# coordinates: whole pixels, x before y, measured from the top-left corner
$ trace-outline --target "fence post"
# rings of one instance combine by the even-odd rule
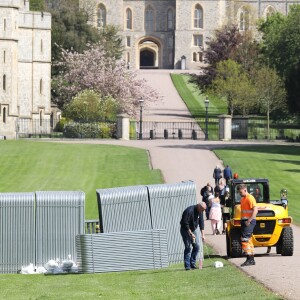
[[[130,134],[129,136],[130,131],[130,127],[129,116],[128,116],[125,114],[121,114],[117,116],[117,137],[118,139],[129,140],[130,138]]]
[[[219,139],[222,140],[231,140],[231,133],[232,117],[229,115],[221,115],[217,118],[219,118]]]

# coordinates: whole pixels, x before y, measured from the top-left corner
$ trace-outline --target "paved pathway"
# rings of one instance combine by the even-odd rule
[[[208,182],[213,183],[212,174],[213,170],[216,165],[222,165],[222,163],[211,151],[211,149],[227,145],[234,146],[254,144],[247,142],[208,142],[196,140],[170,140],[113,141],[115,140],[105,141],[77,141],[83,142],[120,145],[146,149],[149,153],[151,160],[152,168],[161,170],[166,183],[176,183],[185,180],[192,180],[196,183],[197,189],[198,200],[200,200],[199,193],[200,188]],[[258,255],[256,259],[257,263],[255,266],[248,267],[243,270],[270,289],[281,295],[286,299],[300,299],[300,227],[294,227],[295,251],[293,257],[284,257],[275,254],[273,249],[270,255],[264,255],[266,248],[257,250]],[[156,118],[171,120],[181,118],[190,118],[188,111],[172,85],[167,71],[158,71],[150,70],[141,72],[139,75],[144,77],[165,96],[165,101],[158,105],[148,108],[147,114],[147,118]],[[212,236],[210,224],[206,220],[206,233],[207,243],[213,246],[219,255],[224,256],[226,255],[225,235]],[[245,259],[241,258],[229,259],[230,262],[238,266]]]

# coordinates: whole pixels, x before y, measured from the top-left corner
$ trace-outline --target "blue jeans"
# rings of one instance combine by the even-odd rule
[[[196,235],[196,241],[194,245],[192,245],[192,241],[191,237],[188,232],[184,229],[181,228],[180,231],[184,244],[185,247],[184,252],[184,263],[185,269],[195,268],[196,267],[196,263],[197,255],[199,251],[200,246],[199,243],[199,237],[198,230],[196,230],[192,233]],[[191,249],[191,245],[192,247],[192,252]]]

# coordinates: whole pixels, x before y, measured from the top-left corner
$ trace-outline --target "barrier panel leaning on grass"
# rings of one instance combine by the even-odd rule
[[[58,258],[65,259],[71,254],[72,258],[76,258],[76,250],[75,239],[76,235],[84,233],[84,213],[85,193],[78,191],[50,191],[48,192],[24,193],[0,193],[0,273],[17,273],[23,266],[27,266],[31,263],[38,266],[44,266],[49,260]]]
[[[180,232],[180,221],[182,213],[186,207],[197,203],[196,194],[196,187],[193,181],[187,181],[175,184],[163,184],[144,186],[123,187],[110,189],[97,189],[97,195],[99,216],[101,227],[101,232],[107,233],[118,231],[127,231],[153,229],[165,229],[167,234],[168,254],[169,263],[178,263],[183,261],[183,254],[184,246],[181,239]]]

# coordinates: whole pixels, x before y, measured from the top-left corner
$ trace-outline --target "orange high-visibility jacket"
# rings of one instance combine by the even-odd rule
[[[250,194],[248,194],[248,195],[242,198],[240,203],[241,205],[241,219],[249,219],[252,215],[254,206],[255,208],[256,206],[256,201],[254,197]]]

